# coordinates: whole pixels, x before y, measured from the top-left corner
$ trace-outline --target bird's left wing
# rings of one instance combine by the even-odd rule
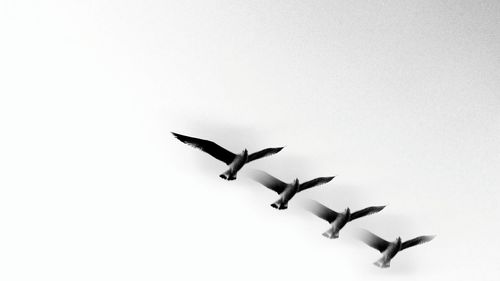
[[[379,212],[386,207],[384,206],[375,206],[373,207],[369,207],[355,212],[351,214],[350,219],[350,221],[357,219],[361,217],[373,214]]]
[[[324,184],[329,182],[335,177],[333,176],[331,177],[320,177],[300,184],[298,192],[302,191],[304,190],[315,186]]]
[[[420,236],[410,240],[406,241],[402,243],[401,250],[414,246],[433,240],[436,237],[433,235],[430,235],[426,236]]]
[[[258,159],[272,155],[277,153],[283,149],[283,147],[279,147],[275,148],[270,148],[264,149],[260,151],[253,153],[248,156],[247,163]]]

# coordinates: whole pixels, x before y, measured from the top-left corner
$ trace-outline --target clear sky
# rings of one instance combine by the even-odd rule
[[[461,280],[497,280],[500,275],[500,191],[500,1],[158,1],[5,1],[0,2],[0,280]],[[333,182],[297,195],[283,212],[268,206],[278,198],[275,193],[248,179],[248,170],[242,170],[237,181],[225,182],[218,177],[226,166],[172,138],[171,131],[213,140],[235,152],[275,146],[287,146],[279,154],[253,163],[247,168],[262,169],[285,181],[335,175]],[[320,236],[328,225],[300,208],[300,199],[313,198],[339,211],[349,207],[354,210],[374,205],[388,205],[381,213],[348,224],[336,241]],[[352,233],[357,226],[368,229],[389,240],[436,233],[436,240],[401,253],[386,271],[372,265],[380,254],[353,238]]]

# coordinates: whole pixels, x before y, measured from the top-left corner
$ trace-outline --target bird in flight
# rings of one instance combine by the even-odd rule
[[[228,165],[228,169],[223,173],[218,176],[226,180],[235,180],[238,172],[245,164],[258,159],[275,154],[282,150],[284,147],[270,148],[264,149],[249,155],[247,149],[244,149],[241,153],[237,154],[231,152],[212,141],[191,137],[172,132],[173,135],[179,140],[184,143],[199,149],[205,152]]]
[[[386,207],[384,206],[378,206],[368,207],[358,211],[351,213],[349,207],[340,213],[332,210],[320,203],[314,200],[308,200],[307,204],[305,205],[306,209],[314,214],[319,217],[325,220],[330,224],[330,228],[322,234],[327,238],[334,239],[339,237],[339,231],[349,222],[356,219],[379,212]]]
[[[295,195],[297,193],[310,188],[330,182],[335,176],[327,177],[320,177],[300,184],[298,179],[296,179],[290,183],[285,183],[278,179],[262,171],[256,171],[252,175],[253,179],[272,190],[279,194],[279,199],[275,202],[270,205],[277,209],[287,209],[288,203]]]
[[[386,268],[390,267],[390,263],[392,259],[396,256],[396,254],[405,249],[427,242],[431,241],[435,237],[434,235],[422,236],[417,237],[413,239],[402,242],[402,240],[399,236],[394,242],[389,242],[366,230],[361,230],[360,237],[363,242],[372,247],[376,249],[381,253],[382,253],[382,257],[373,264],[382,268]]]

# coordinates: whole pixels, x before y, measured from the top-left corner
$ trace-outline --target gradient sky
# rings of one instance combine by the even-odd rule
[[[0,280],[11,280],[383,280],[497,280],[500,275],[500,191],[500,2],[496,1],[161,1],[5,1],[0,2],[0,145]],[[335,175],[333,182],[296,196],[286,211],[277,211],[269,206],[278,196],[250,179],[243,169],[236,182],[224,182],[217,176],[226,167],[214,159],[175,140],[170,131],[214,140],[234,152],[286,145],[280,154],[253,163],[248,167],[264,170],[285,181]],[[337,241],[320,236],[328,225],[300,208],[300,198],[313,198],[337,210],[387,204],[383,212],[348,224]],[[436,233],[437,239],[399,254],[387,271],[371,265],[380,254],[353,238],[352,231],[357,227],[368,229],[389,240]]]

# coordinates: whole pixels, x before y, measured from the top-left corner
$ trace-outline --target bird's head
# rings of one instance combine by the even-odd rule
[[[401,237],[398,237],[395,242],[399,249],[401,247],[402,241]]]
[[[346,216],[350,216],[351,215],[350,208],[346,208],[345,211]]]
[[[294,179],[293,183],[294,187],[298,187],[299,185],[299,181],[296,177],[296,179]]]

